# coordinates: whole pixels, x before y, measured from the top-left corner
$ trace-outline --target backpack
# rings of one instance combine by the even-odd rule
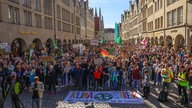
[[[162,91],[161,91],[159,95],[158,100],[161,102],[166,102],[167,100],[168,92]]]

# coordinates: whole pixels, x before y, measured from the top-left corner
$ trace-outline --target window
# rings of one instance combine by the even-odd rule
[[[8,0],[15,3],[19,3],[19,0]]]
[[[71,19],[70,17],[71,20],[72,25],[74,22],[74,17],[73,13],[71,13]]]
[[[46,17],[44,19],[44,25],[45,29],[52,29],[52,18]]]
[[[148,23],[148,31],[149,31],[153,30],[153,21],[152,21]]]
[[[76,16],[76,25],[79,26],[80,26],[80,18]]]
[[[60,7],[61,6],[57,5],[57,18],[61,19],[59,18],[61,18],[61,14]]]
[[[14,8],[14,23],[17,23],[18,25],[19,21],[19,9],[18,8]]]
[[[169,6],[172,2],[172,0],[167,0],[167,6]]]
[[[67,10],[63,8],[62,11],[62,19],[65,21],[70,22],[70,12]]]
[[[155,19],[155,29],[157,29],[157,19]]]
[[[161,9],[163,4],[162,0],[158,1],[160,2],[160,9]]]
[[[70,32],[70,25],[64,22],[63,23],[63,31],[66,32]]]
[[[57,25],[58,31],[61,31],[61,21],[57,21]]]
[[[173,26],[172,25],[172,14],[173,13],[169,12],[167,14],[167,27]]]
[[[31,0],[22,0],[22,5],[26,7],[31,7]]]
[[[52,0],[44,0],[44,13],[48,15],[52,16]]]
[[[70,0],[61,0],[65,5],[69,6],[70,4]]]
[[[148,16],[152,15],[153,13],[153,4],[150,8],[149,6],[148,12]]]
[[[176,2],[178,0],[172,0],[172,3]]]
[[[34,6],[35,10],[40,11],[41,11],[41,0],[34,0]]]
[[[33,25],[32,24],[32,13],[28,11],[24,10],[24,25],[29,26]]]
[[[178,8],[178,24],[182,24],[183,22],[183,7],[179,7],[181,8]]]
[[[8,6],[8,22],[13,23],[14,23],[18,24],[19,22],[19,9],[11,6]]]
[[[42,27],[42,22],[41,15],[36,14],[35,17],[36,28],[37,27]]]
[[[13,23],[14,19],[13,11],[13,7],[12,6],[8,6],[8,21],[12,23]]]
[[[143,22],[143,30],[145,33],[146,29],[147,23],[146,22],[147,21]]]
[[[173,10],[172,13],[173,21],[173,25],[172,23],[173,26],[177,25],[177,19],[176,10]]]
[[[161,26],[159,27],[163,28],[163,16],[161,16]]]

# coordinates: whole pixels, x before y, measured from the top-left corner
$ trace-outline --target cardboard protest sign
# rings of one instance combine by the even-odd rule
[[[53,61],[53,57],[51,56],[41,56],[40,55],[39,60],[43,62],[48,62]]]

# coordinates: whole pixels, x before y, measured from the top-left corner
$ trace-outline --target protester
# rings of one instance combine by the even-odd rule
[[[186,106],[188,106],[188,100],[187,89],[188,83],[187,78],[188,80],[187,72],[185,71],[185,67],[183,66],[182,65],[178,74],[178,86],[179,98],[182,100],[182,97],[184,101],[180,101],[182,102],[180,103]],[[182,90],[183,92],[184,93],[181,92]]]
[[[174,76],[173,77],[173,73],[171,69],[170,68],[169,64],[166,64],[164,69],[163,69],[161,73],[163,80],[162,91],[165,91],[166,89],[166,92],[169,92],[171,80]]]
[[[144,92],[143,97],[147,99],[148,99],[148,97],[150,93],[150,75],[148,71],[146,71],[148,70],[144,71],[142,80],[143,86],[143,94]]]
[[[44,84],[43,83],[39,81],[39,77],[37,75],[34,79],[34,82],[31,86],[29,90],[31,94],[32,92],[32,108],[36,108],[35,106],[37,106],[37,108],[39,108],[43,107],[42,106],[42,100],[44,89]]]
[[[12,101],[15,107],[16,108],[21,108],[20,104],[21,104],[19,100],[19,96],[22,91],[22,86],[20,81],[18,80],[17,75],[15,72],[12,72],[11,75],[12,79],[11,82],[7,82],[8,85],[11,86],[10,92]]]
[[[56,75],[55,69],[54,71],[53,66],[50,66],[50,68],[47,75],[48,87],[49,95],[53,94],[52,93],[51,91],[52,87],[54,90],[54,94],[56,94],[56,84],[55,83],[56,77],[55,73]]]

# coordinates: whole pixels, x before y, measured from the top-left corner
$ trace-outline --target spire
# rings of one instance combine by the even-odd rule
[[[97,8],[95,8],[95,17],[99,16],[97,14]]]
[[[103,28],[102,29],[104,30],[104,19],[102,15],[102,26]]]
[[[99,17],[101,17],[101,8],[99,8]]]

